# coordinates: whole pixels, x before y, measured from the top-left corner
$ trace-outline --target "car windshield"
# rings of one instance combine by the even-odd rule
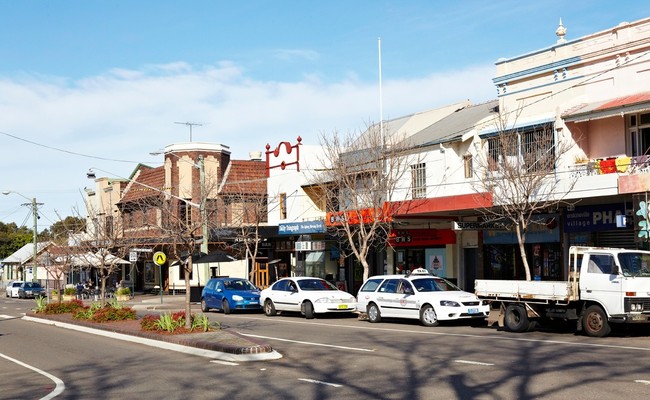
[[[32,282],[26,282],[24,285],[25,288],[36,289],[40,289],[41,287],[42,286],[38,283]]]
[[[650,257],[647,253],[625,252],[618,255],[619,260],[622,270],[624,276],[650,276]]]
[[[298,280],[298,284],[301,290],[309,291],[332,290],[338,290],[336,287],[327,281],[322,279],[301,279],[303,280]]]
[[[423,292],[446,291],[459,291],[460,289],[446,280],[439,278],[434,278],[429,278],[415,279],[411,281],[414,286],[418,292]]]
[[[241,279],[243,280],[238,280],[224,281],[224,286],[226,290],[255,290],[257,289],[253,284],[246,280]]]

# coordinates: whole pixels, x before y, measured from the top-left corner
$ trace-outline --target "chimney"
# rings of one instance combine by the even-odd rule
[[[262,152],[260,151],[253,151],[249,152],[249,157],[251,161],[261,161],[262,159]]]

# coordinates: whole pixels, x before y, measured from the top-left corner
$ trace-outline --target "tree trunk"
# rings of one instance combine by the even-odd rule
[[[525,237],[522,233],[519,224],[515,225],[520,252],[521,257],[525,272],[527,281],[531,281],[531,274],[529,265],[527,260],[525,248]]]

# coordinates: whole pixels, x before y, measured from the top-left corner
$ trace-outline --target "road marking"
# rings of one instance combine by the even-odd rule
[[[301,321],[292,321],[288,319],[280,319],[276,318],[274,322],[323,326],[360,330],[367,330],[387,332],[404,333],[416,334],[434,336],[446,336],[453,337],[472,338],[484,340],[494,340],[523,342],[573,346],[629,350],[644,351],[650,351],[650,347],[640,347],[602,344],[594,343],[576,342],[552,340],[541,339],[521,338],[492,335],[492,334],[479,335],[429,331],[388,328],[358,325],[360,326],[338,324]],[[252,319],[269,319],[263,315],[262,317]]]
[[[52,399],[62,393],[65,389],[65,385],[63,381],[55,376],[48,373],[39,369],[0,353],[0,357],[4,358],[15,363],[32,370],[52,380],[55,384],[55,389],[50,393],[46,396],[41,398],[41,400],[47,400]]]
[[[487,363],[475,361],[461,360],[454,360],[454,362],[458,363],[474,365],[485,366],[492,366],[495,364],[491,363]]]
[[[633,382],[637,383],[641,383],[646,385],[650,385],[650,381],[646,380],[636,380]]]
[[[211,360],[210,363],[212,363],[224,365],[235,366],[239,365],[238,363],[225,361],[215,360]]]
[[[244,336],[258,338],[262,339],[273,340],[302,344],[317,346],[336,348],[340,349],[349,350],[368,352],[373,352],[376,350],[372,349],[358,348],[343,346],[334,345],[319,343],[309,342],[272,337],[256,335],[239,332],[239,334]]]
[[[336,387],[343,387],[343,385],[339,384],[332,383],[315,380],[313,379],[300,378],[297,380],[301,381],[311,383],[319,384]]]
[[[0,315],[0,318],[5,319],[7,319],[18,318],[13,316],[7,315]]]

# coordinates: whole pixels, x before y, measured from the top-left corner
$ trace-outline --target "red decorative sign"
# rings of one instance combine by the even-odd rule
[[[266,162],[267,176],[268,178],[270,169],[276,168],[280,167],[283,171],[289,165],[297,165],[297,171],[300,171],[299,160],[299,147],[301,144],[302,138],[298,136],[296,145],[292,145],[288,142],[281,142],[274,150],[270,150],[270,146],[267,142],[266,149]],[[277,165],[270,166],[270,156],[272,155],[277,159],[280,155],[281,151],[280,151],[283,146],[286,154],[291,154],[295,148],[295,161],[290,161],[288,162],[284,160]]]

